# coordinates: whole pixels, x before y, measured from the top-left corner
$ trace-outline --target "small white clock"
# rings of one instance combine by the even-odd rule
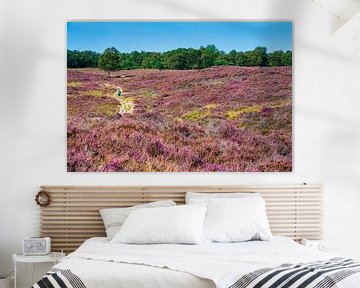
[[[303,239],[301,242],[301,244],[309,248],[323,252],[327,252],[328,250],[328,242],[324,240],[315,240]]]

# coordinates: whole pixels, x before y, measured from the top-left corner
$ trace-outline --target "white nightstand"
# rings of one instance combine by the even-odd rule
[[[301,244],[309,248],[323,252],[327,252],[328,250],[328,242],[325,240],[315,240],[303,239],[301,242]]]
[[[12,255],[12,258],[14,262],[15,277],[14,278],[14,288],[18,287],[17,286],[17,263],[33,263],[34,266],[37,263],[44,263],[48,262],[51,263],[51,261],[54,265],[58,263],[58,262],[61,258],[65,257],[65,253],[56,252],[52,252],[46,255],[32,256],[28,256],[21,254],[16,254]],[[34,267],[33,265],[31,277],[31,285],[33,285]]]

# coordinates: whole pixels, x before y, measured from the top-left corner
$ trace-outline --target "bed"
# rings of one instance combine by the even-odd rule
[[[183,288],[187,287],[202,288],[217,287],[221,288],[240,287],[270,287],[285,272],[281,272],[269,280],[268,286],[246,286],[243,282],[244,276],[263,269],[278,267],[285,264],[285,270],[290,268],[286,265],[304,263],[308,267],[315,264],[319,267],[324,267],[326,262],[318,262],[332,260],[327,263],[332,267],[334,263],[347,263],[351,270],[346,270],[349,275],[345,274],[343,269],[339,269],[340,273],[337,279],[320,277],[312,286],[300,286],[309,278],[305,274],[294,287],[346,287],[353,288],[360,287],[360,263],[354,262],[344,262],[347,260],[334,255],[313,250],[301,245],[286,237],[278,236],[269,242],[253,241],[238,243],[209,243],[197,245],[177,245],[169,244],[145,245],[111,244],[105,237],[90,238],[75,251],[54,267],[54,271],[71,271],[72,275],[64,275],[71,279],[78,277],[80,278],[72,284],[67,282],[61,277],[68,287],[87,287],[156,288]],[[50,287],[41,281],[33,287]],[[291,273],[296,276],[295,272],[305,269],[297,266]],[[50,282],[56,287],[56,280],[51,278]],[[288,286],[274,286],[278,287],[290,287]]]
[[[360,287],[360,262],[313,250],[299,244],[299,240],[306,238],[319,239],[322,234],[322,202],[321,187],[317,185],[291,185],[287,186],[198,187],[135,187],[42,187],[52,196],[52,204],[42,209],[41,215],[42,235],[53,236],[53,250],[63,247],[67,252],[72,252],[58,264],[33,287],[122,287],[152,288],[173,287],[210,287],[224,288],[247,287],[261,288],[270,287],[314,287],[318,288],[335,287],[346,287],[353,288]],[[99,224],[97,211],[104,207],[126,207],[136,204],[165,199],[172,199],[183,204],[186,191],[207,192],[260,192],[265,199],[271,229],[275,235],[271,241],[249,241],[238,243],[202,243],[197,245],[169,244],[140,245],[111,243],[104,237],[90,237],[94,236],[105,236],[104,227]]]

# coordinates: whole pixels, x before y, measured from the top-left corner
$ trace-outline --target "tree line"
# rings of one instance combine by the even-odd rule
[[[280,50],[268,53],[266,47],[257,47],[253,50],[244,52],[233,50],[227,53],[216,48],[215,45],[202,46],[198,49],[190,48],[180,48],[164,52],[155,52],[135,51],[128,53],[119,52],[115,47],[107,48],[102,54],[91,51],[87,51],[67,50],[67,68],[79,68],[98,67],[108,72],[112,71],[144,68],[151,69],[173,69],[177,70],[200,69],[216,66],[236,65],[237,66],[292,66],[292,52]]]

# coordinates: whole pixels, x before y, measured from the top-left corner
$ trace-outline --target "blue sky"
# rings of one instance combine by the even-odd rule
[[[251,50],[258,46],[263,46],[267,47],[269,52],[276,50],[292,50],[292,22],[67,22],[67,49],[74,50],[90,50],[99,52],[103,52],[107,47],[115,47],[122,52],[130,52],[136,50],[153,51],[162,52],[178,48],[198,48],[202,45],[215,44],[218,49],[223,50],[227,52],[233,49],[240,51],[244,51]]]

